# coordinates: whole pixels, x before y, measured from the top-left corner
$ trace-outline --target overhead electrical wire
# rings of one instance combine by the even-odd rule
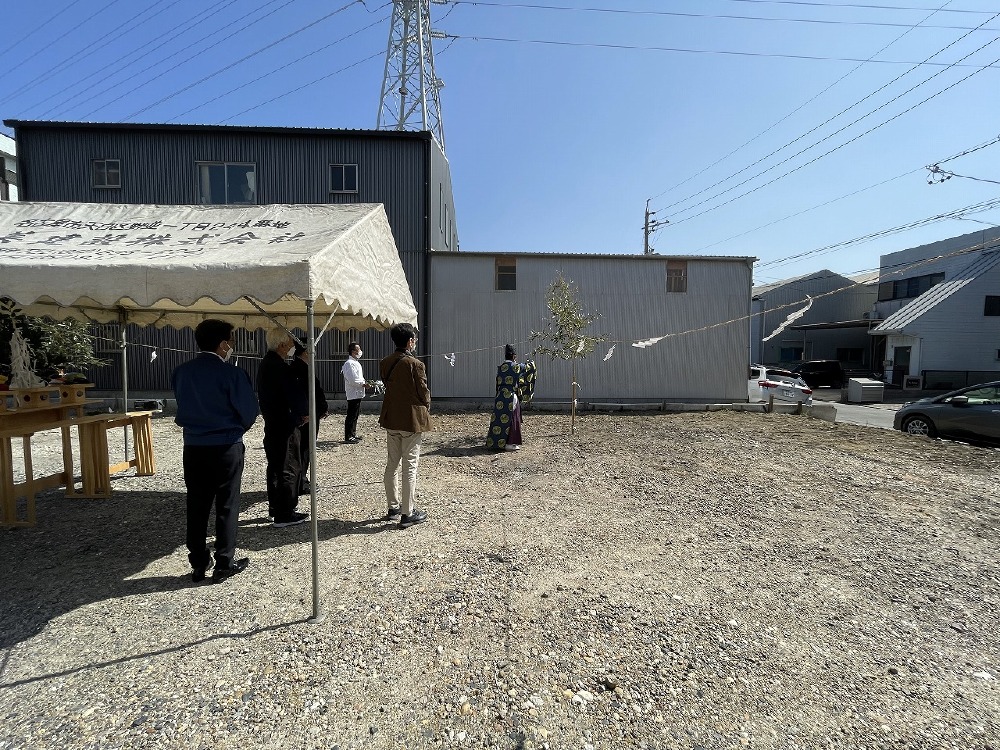
[[[935,67],[953,67],[1000,68],[995,62],[984,66],[970,63],[955,63],[917,62],[905,60],[879,60],[862,58],[781,53],[771,53],[728,50],[710,50],[675,47],[576,42],[556,40],[488,36],[475,34],[471,35],[464,35],[445,33],[444,38],[472,41],[488,41],[493,42],[586,48],[644,51],[654,51],[675,53],[786,59],[818,61],[857,62],[892,65],[925,65]]]
[[[384,15],[371,23],[319,48],[297,58],[285,64],[273,69],[257,77],[186,110],[168,119],[167,122],[171,122],[218,100],[226,97],[306,59],[329,49],[363,32],[389,20],[390,16]]]
[[[239,0],[220,0],[214,5],[206,8],[196,15],[173,27],[162,32],[159,43],[151,46],[147,43],[141,43],[121,56],[87,75],[68,84],[61,89],[32,105],[37,107],[71,90],[74,92],[70,97],[61,99],[59,104],[48,109],[34,119],[43,119],[53,112],[68,105],[76,99],[86,96],[94,86],[80,87],[84,83],[103,74],[102,83],[106,83],[119,74],[129,76],[129,68],[141,60],[150,56],[156,51],[169,44],[179,35],[197,24],[202,23]],[[129,63],[124,62],[137,52],[142,53]],[[109,70],[113,70],[111,75],[105,73]]]
[[[326,14],[264,46],[259,48],[231,63],[193,82],[122,118],[119,122],[124,122],[165,102],[225,72],[268,50],[285,42],[303,32],[342,12],[355,4],[363,3],[363,0],[351,0],[351,1],[331,12]]]
[[[5,55],[10,52],[29,38],[48,26],[61,15],[66,12],[82,0],[73,0],[45,21],[40,24],[30,31],[22,33],[12,34],[17,39],[11,45],[0,51],[0,59],[4,59]]]
[[[758,165],[830,123],[919,69],[921,64],[914,64],[912,67],[819,124],[745,167],[732,174],[685,198],[656,210],[663,211],[671,209],[723,184]],[[828,135],[804,149],[741,182],[696,203],[679,210],[687,211],[725,194],[764,174],[811,149],[879,111],[886,106],[900,99],[948,70],[947,66],[914,86]],[[971,30],[926,58],[926,62],[948,50],[971,35]],[[967,59],[997,41],[998,37],[962,57],[958,62]],[[999,13],[984,22],[984,24],[1000,16]],[[672,223],[677,224],[681,219],[676,219]]]
[[[158,1],[95,40],[87,43],[81,48],[55,65],[23,84],[19,88],[7,95],[5,103],[9,103],[11,99],[26,91],[31,90],[36,84],[46,81],[69,66],[100,51],[99,43],[123,33],[132,31],[168,9],[162,8],[144,20],[139,19],[159,6],[169,2],[172,6],[177,0],[158,0]],[[53,41],[49,47],[69,34],[79,31],[79,25]],[[113,0],[104,8],[105,10],[119,0]],[[27,61],[36,55],[32,55],[21,62]],[[37,55],[47,47],[35,53]]]
[[[295,88],[284,92],[265,101],[243,110],[220,121],[222,123],[226,123],[249,112],[272,103],[292,94],[307,88],[320,82],[328,79],[371,60],[384,57],[385,52],[383,48],[373,54],[349,64]]]
[[[281,4],[259,17],[245,24],[234,31],[227,26],[222,27],[205,35],[147,67],[142,72],[148,71],[163,62],[167,62],[181,55],[188,50],[207,40],[226,32],[231,38],[236,36],[295,2],[297,0],[267,0],[251,11],[236,19],[231,24],[238,23],[248,18],[259,11],[281,1]],[[190,55],[186,55],[179,62],[136,85],[120,95],[80,116],[78,119],[86,119],[95,113],[129,96],[170,72],[189,63],[214,49],[211,45]],[[121,87],[117,84],[112,84],[90,98],[94,98],[112,90],[116,90]]]
[[[649,200],[653,201],[695,179],[740,151],[787,120],[862,68],[867,63],[860,63],[781,118],[709,165],[703,168],[694,174],[654,196]],[[869,60],[881,54],[911,33],[916,26],[903,32],[870,56]],[[947,0],[943,5],[926,16],[918,25],[929,19],[949,5],[954,0]],[[842,110],[836,116],[827,120],[834,119],[848,110]],[[725,181],[731,178],[736,175],[730,175]],[[783,148],[791,144],[786,144]]]
[[[788,176],[862,138],[975,76],[986,68],[980,68],[911,106],[835,147],[772,179],[723,202],[707,208],[697,213],[670,221],[675,225],[704,215],[753,193],[762,188]],[[829,139],[913,91],[947,70],[946,68],[862,116],[826,136],[815,143],[801,150],[753,176],[729,188],[684,209],[688,211],[736,189],[782,165]],[[976,53],[997,41],[996,39],[967,54],[966,58]],[[992,64],[1000,63],[999,57]]]
[[[914,24],[898,22],[860,21],[757,16],[669,11],[589,7],[583,8],[526,3],[512,3],[482,2],[478,0],[448,0],[449,4],[456,6],[464,5],[482,7],[561,11],[612,14],[629,16],[633,15],[680,18],[777,22],[817,24],[822,25],[837,25],[915,28]],[[924,25],[916,24],[922,28],[942,30],[970,30],[974,27],[950,25]]]
[[[826,9],[833,8],[848,8],[871,9],[895,11],[903,10],[908,11],[923,11],[932,10],[933,8],[913,6],[895,6],[855,3],[836,3],[801,0],[727,0],[731,2],[737,2],[761,4],[770,4],[817,7]],[[994,11],[984,11],[972,9],[949,9],[947,12],[967,14],[989,14]]]

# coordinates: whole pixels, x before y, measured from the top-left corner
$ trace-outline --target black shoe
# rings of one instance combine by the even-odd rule
[[[361,442],[362,441],[362,437],[358,436],[353,436],[349,438],[347,438],[345,442],[352,444],[356,444]]]
[[[424,511],[414,508],[410,515],[402,515],[397,528],[406,529],[416,524],[421,523],[427,520],[428,514]]]
[[[399,522],[401,519],[401,509],[397,507],[395,508],[389,508],[386,516],[384,520],[391,522]]]
[[[249,563],[249,558],[243,558],[222,566],[216,565],[212,575],[212,581],[216,583],[236,575],[246,569]]]
[[[206,572],[207,568],[194,568],[191,574],[191,578],[192,582],[197,583],[205,580],[206,576]]]
[[[273,527],[280,528],[297,525],[305,522],[308,518],[308,514],[306,513],[293,512],[290,516],[281,520],[275,519],[273,523]]]

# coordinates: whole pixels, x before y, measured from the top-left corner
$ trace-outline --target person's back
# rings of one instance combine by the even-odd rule
[[[170,381],[177,400],[176,424],[182,427],[185,445],[215,445],[230,444],[240,441],[243,435],[252,425],[258,414],[258,405],[248,376],[243,370],[224,362],[212,352],[201,352],[194,359],[177,366]]]
[[[208,521],[214,505],[216,522],[215,565],[212,581],[220,581],[244,570],[249,562],[249,558],[235,559],[242,475],[245,457],[243,434],[252,426],[258,415],[258,403],[247,374],[228,362],[233,352],[233,325],[221,320],[207,319],[198,324],[194,334],[200,351],[195,358],[177,367],[170,377],[177,403],[176,423],[182,427],[184,437],[183,460],[187,517],[186,541],[193,582],[204,581],[212,556],[206,545]]]
[[[379,370],[385,389],[379,423],[386,431],[387,459],[384,480],[388,509],[387,520],[399,519],[399,528],[406,528],[426,520],[427,513],[415,507],[417,477],[422,433],[431,430],[429,411],[431,398],[426,379],[426,367],[413,354],[416,343],[416,332],[410,324],[395,324],[389,332],[397,351],[380,361]],[[397,488],[397,468],[402,464],[402,497]]]

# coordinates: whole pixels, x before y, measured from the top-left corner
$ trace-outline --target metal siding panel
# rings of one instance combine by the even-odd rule
[[[511,342],[527,353],[530,331],[540,329],[548,313],[544,293],[559,271],[576,284],[584,310],[603,316],[591,329],[620,340],[610,361],[602,361],[610,341],[578,364],[577,381],[581,383],[580,397],[587,400],[745,400],[749,335],[746,317],[749,304],[750,270],[744,262],[689,261],[689,293],[666,293],[665,260],[624,256],[620,259],[600,259],[518,256],[517,292],[493,292],[494,257],[432,255],[431,266],[431,314],[438,321],[449,320],[450,326],[438,325],[432,334],[431,349],[436,355],[457,352],[455,368],[436,356],[431,359],[432,387],[440,397],[490,398],[494,391],[495,368],[502,357],[502,344]],[[541,400],[568,400],[572,365],[539,357],[540,374],[535,395]],[[733,319],[741,320],[719,328],[665,339],[652,347],[640,350],[629,345],[633,340],[699,328]]]
[[[258,202],[319,204],[346,202],[383,202],[422,328],[426,328],[426,177],[428,140],[343,134],[176,131],[19,127],[18,142],[23,145],[22,175],[31,188],[24,199],[33,201],[189,204],[196,202],[195,164],[199,161],[237,161],[257,164]],[[170,333],[168,329],[129,330],[130,341],[158,345],[158,363],[149,364],[149,348],[136,346],[130,350],[130,390],[168,390],[171,369],[194,353],[193,331]],[[340,369],[349,335],[331,331],[321,343],[317,359],[323,385],[331,393],[344,391]],[[96,190],[91,187],[90,163],[95,158],[119,158],[122,162],[122,189]],[[354,335],[366,353],[364,365],[374,378],[378,360],[394,350],[387,332],[367,332]],[[359,166],[359,192],[355,194],[329,193],[329,164],[356,162]],[[101,389],[120,389],[120,356],[114,366],[94,370]],[[246,368],[253,380],[257,367],[247,364]],[[447,170],[447,161],[440,161],[435,168]],[[178,345],[184,353],[168,353]]]

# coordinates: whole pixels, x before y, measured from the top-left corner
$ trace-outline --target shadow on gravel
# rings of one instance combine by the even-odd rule
[[[117,489],[112,498],[104,500],[67,499],[60,490],[44,492],[37,497],[37,524],[33,527],[0,531],[4,572],[0,589],[0,649],[8,649],[42,631],[48,623],[66,613],[90,604],[138,595],[178,591],[192,587],[185,555],[186,506],[183,492],[130,492]],[[310,524],[277,530],[269,525],[239,529],[238,549],[252,551],[288,544],[297,544],[311,537]],[[375,519],[361,522],[320,521],[320,539],[328,539],[350,533],[373,533],[396,525]],[[173,556],[184,571],[179,575],[142,575],[153,563]],[[241,511],[245,515],[251,506],[263,502],[266,513],[266,492],[251,492],[243,494]],[[209,522],[209,546],[214,542],[214,521]]]
[[[309,618],[302,618],[255,628],[243,632],[218,634],[161,649],[139,653],[114,659],[47,674],[32,677],[7,683],[2,681],[7,661],[7,654],[0,663],[0,687],[8,688],[63,677],[80,672],[103,669],[103,668],[186,650],[198,645],[214,641],[227,639],[232,640],[251,637],[264,632],[281,630],[290,626],[307,622]]]

